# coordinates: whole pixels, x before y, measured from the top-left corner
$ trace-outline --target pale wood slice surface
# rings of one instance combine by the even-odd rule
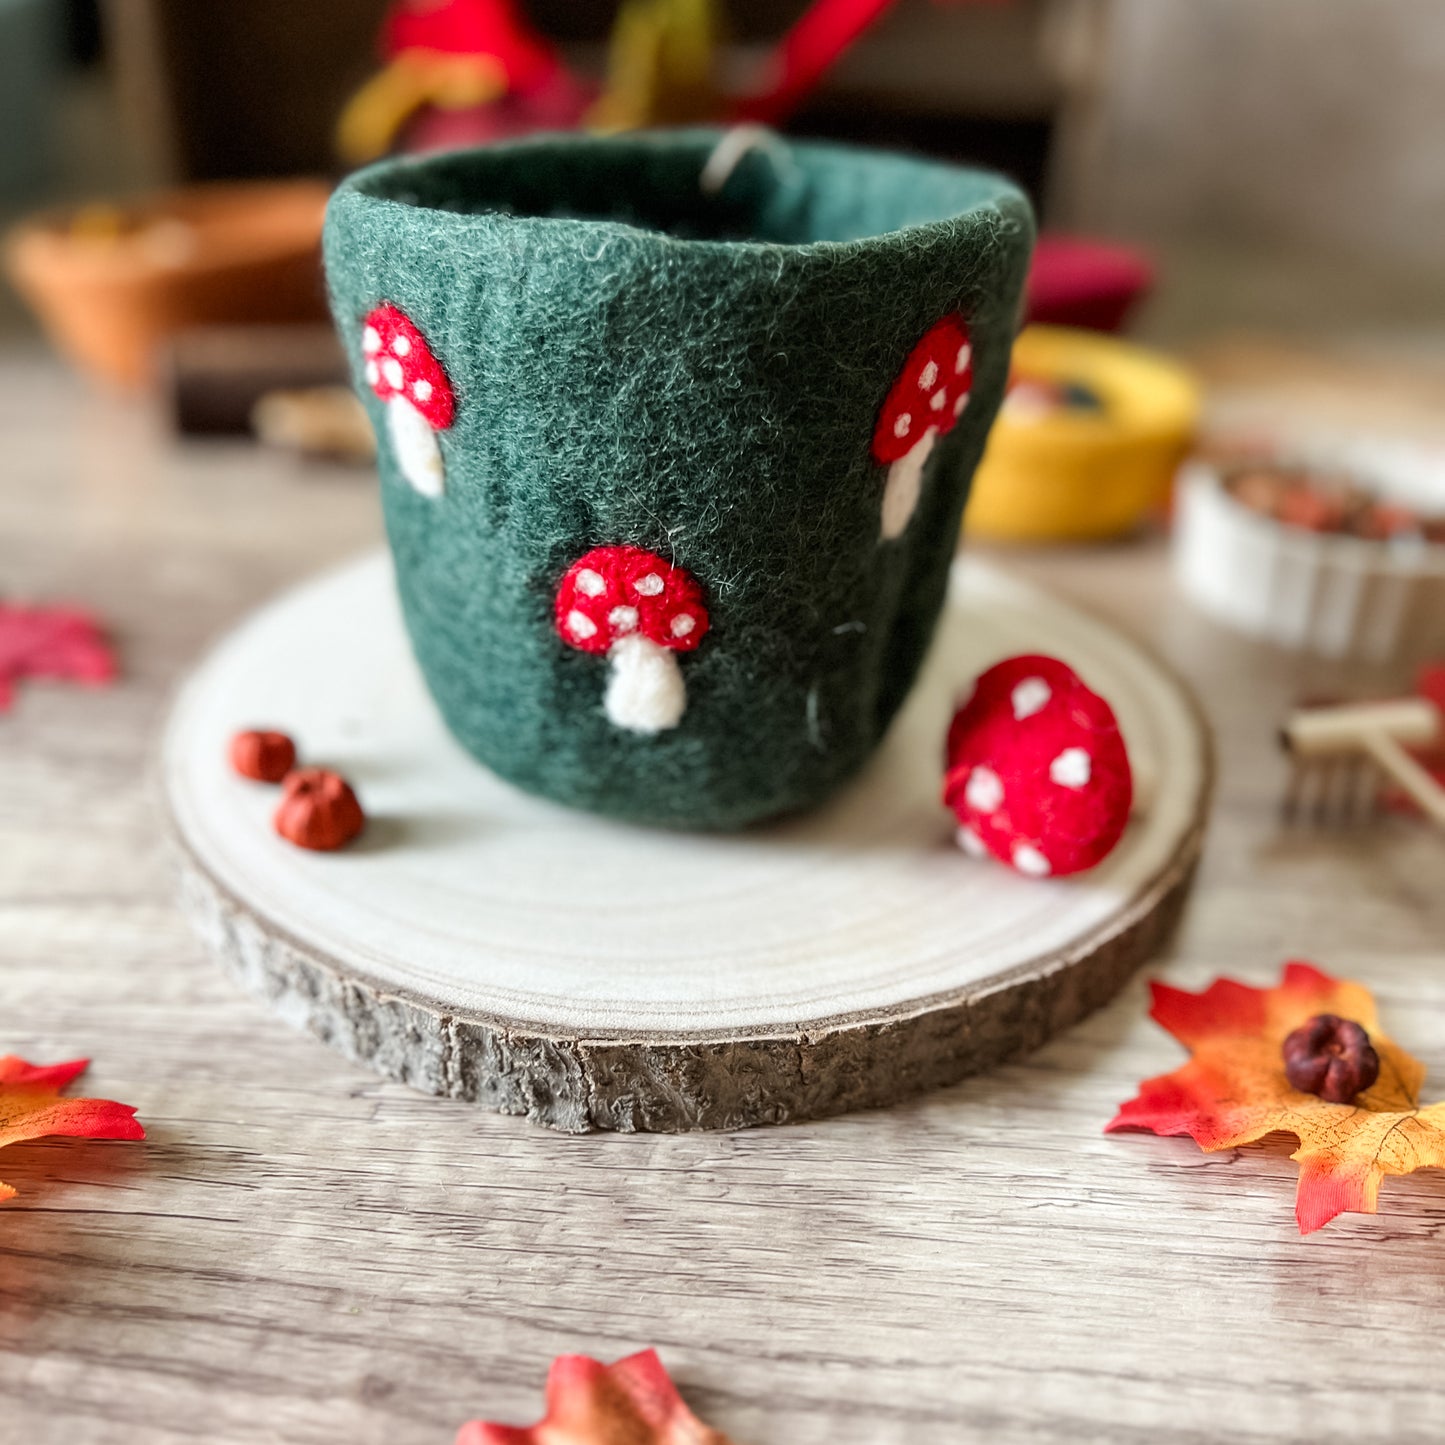
[[[1177,914],[1199,846],[1209,778],[1208,743],[1188,696],[1153,660],[1110,628],[979,561],[959,564],[939,638],[921,682],[872,766],[833,804],[806,817],[728,837],[631,828],[529,798],[473,762],[446,733],[408,653],[386,558],[378,553],[283,596],[225,639],[183,690],[168,729],[163,773],[181,847],[184,901],[214,954],[288,1018],[378,1071],[434,1093],[469,1098],[564,1130],[724,1128],[825,1114],[900,1098],[1038,1044],[1104,1000],[1155,947]],[[1112,859],[1088,876],[1041,882],[960,853],[938,796],[941,742],[955,699],[982,666],[1023,650],[1059,654],[1116,704],[1146,800]],[[249,725],[282,727],[296,738],[305,758],[339,768],[357,785],[372,821],[360,844],[337,854],[310,854],[279,839],[269,825],[277,790],[236,778],[223,763],[230,733]]]

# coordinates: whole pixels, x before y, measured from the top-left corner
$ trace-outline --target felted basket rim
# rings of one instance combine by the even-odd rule
[[[984,167],[963,166],[912,152],[815,139],[797,140],[768,131],[758,149],[781,148],[790,160],[845,159],[861,170],[892,168],[900,162],[976,193],[966,202],[940,209],[936,216],[845,239],[821,237],[793,242],[768,238],[689,236],[612,217],[489,210],[465,211],[384,193],[407,178],[510,158],[530,152],[572,153],[593,150],[632,148],[639,159],[664,149],[696,151],[699,170],[729,131],[723,127],[689,127],[600,136],[582,132],[544,132],[484,146],[385,159],[352,173],[336,187],[330,206],[353,207],[451,223],[457,231],[475,235],[527,233],[563,239],[615,237],[662,251],[683,251],[702,257],[839,258],[892,252],[931,240],[949,240],[968,219],[992,210],[1004,221],[1034,229],[1032,206],[1021,188],[1006,176]]]

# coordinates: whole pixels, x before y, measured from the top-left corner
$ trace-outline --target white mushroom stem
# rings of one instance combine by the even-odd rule
[[[402,395],[396,395],[386,402],[387,423],[393,451],[403,476],[421,495],[437,497],[443,493],[445,480],[443,461],[435,430],[418,409]]]
[[[938,437],[938,429],[930,427],[908,452],[890,466],[883,495],[881,517],[881,535],[884,540],[894,540],[904,532],[916,509],[920,497],[923,470]]]
[[[678,726],[686,707],[686,690],[675,654],[639,633],[631,633],[618,639],[609,651],[610,671],[604,702],[606,714],[614,725],[633,732],[652,734]]]

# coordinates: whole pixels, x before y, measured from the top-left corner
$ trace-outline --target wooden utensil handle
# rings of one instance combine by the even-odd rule
[[[1390,775],[1437,825],[1445,829],[1445,791],[1419,763],[1405,751],[1395,739],[1382,733],[1368,733],[1363,735],[1361,741],[1376,763]]]

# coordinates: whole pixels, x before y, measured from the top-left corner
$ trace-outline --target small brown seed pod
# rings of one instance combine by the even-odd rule
[[[284,779],[282,800],[274,817],[275,830],[284,838],[299,847],[320,851],[330,851],[340,848],[360,834],[365,824],[365,815],[353,790],[341,776],[326,769],[312,767],[293,771]]]
[[[294,767],[296,760],[296,748],[291,738],[282,732],[261,730],[249,730],[236,733],[230,743],[229,754],[231,765],[238,774],[252,780],[269,783],[280,783]]]
[[[1317,1096],[1331,1103],[1348,1104],[1375,1083],[1379,1074],[1379,1057],[1366,1032],[1358,1023],[1330,1014],[1315,1015],[1288,1035],[1282,1046],[1286,1075],[1291,1087]]]

